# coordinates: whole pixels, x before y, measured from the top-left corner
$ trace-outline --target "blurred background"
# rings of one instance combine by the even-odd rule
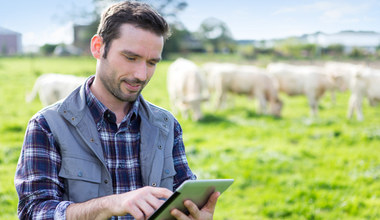
[[[318,100],[318,115],[311,115],[307,95],[290,96],[282,92],[278,95],[283,104],[280,118],[258,112],[257,99],[239,94],[229,94],[224,108],[216,108],[209,101],[202,104],[203,119],[194,121],[182,115],[176,115],[184,132],[183,137],[190,166],[200,179],[209,178],[234,178],[235,182],[219,199],[214,219],[231,219],[380,219],[380,106],[375,106],[362,92],[363,100],[359,104],[365,118],[346,118],[352,90],[346,88],[345,92],[337,90],[333,99],[328,89]],[[166,43],[163,54],[164,59],[157,67],[155,75],[143,92],[144,98],[171,111],[167,88],[167,71],[178,57],[185,57],[200,67],[208,63],[229,63],[266,68],[271,63],[284,63],[301,66],[323,67],[331,61],[348,64],[362,65],[378,73],[364,77],[359,91],[364,92],[371,84],[374,97],[380,97],[380,91],[374,79],[380,80],[380,0],[338,0],[334,1],[312,0],[305,1],[297,0],[284,1],[276,0],[259,1],[247,0],[151,0],[146,1],[158,10],[170,23],[173,33]],[[87,77],[95,72],[96,61],[89,52],[89,41],[96,31],[101,11],[108,5],[118,1],[96,0],[57,0],[11,1],[0,2],[0,219],[17,219],[17,206],[18,200],[13,179],[28,120],[45,105],[37,98],[26,101],[26,95],[31,92],[37,78],[47,73],[57,73],[82,77]],[[350,76],[346,69],[342,76]],[[358,67],[348,65],[349,70]]]
[[[356,1],[321,1],[317,0],[307,1],[251,1],[247,0],[237,1],[166,0],[150,1],[146,1],[157,9],[170,21],[173,32],[172,36],[166,44],[165,55],[189,53],[210,53],[237,54],[246,59],[277,58],[318,59],[327,57],[378,58],[380,33],[379,14],[380,2],[372,0]],[[5,56],[34,54],[51,56],[76,55],[89,55],[88,42],[96,30],[100,14],[105,7],[115,1],[105,0],[62,1],[54,0],[48,1],[39,0],[35,1],[3,1],[0,13],[3,17],[0,22],[0,55]]]

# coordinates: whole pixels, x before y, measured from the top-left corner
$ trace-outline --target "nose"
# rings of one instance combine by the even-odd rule
[[[136,68],[135,71],[134,75],[135,77],[136,78],[141,81],[146,81],[147,79],[147,64],[144,62],[139,62],[139,63]]]

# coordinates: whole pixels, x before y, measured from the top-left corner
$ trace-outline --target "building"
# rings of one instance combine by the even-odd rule
[[[318,45],[323,48],[326,48],[333,45],[342,45],[344,54],[350,54],[354,49],[359,49],[364,52],[371,54],[377,53],[375,52],[380,46],[380,33],[375,32],[371,31],[342,31],[337,33],[329,34],[321,32],[317,32],[313,34],[305,34],[301,36],[296,36],[287,38],[279,39],[273,39],[257,41],[254,40],[250,41],[239,41],[238,44],[251,44],[259,48],[273,48],[276,44],[281,43],[290,38],[292,38],[296,43],[303,44],[314,44]]]
[[[20,54],[22,53],[22,44],[21,39],[22,35],[20,33],[4,28],[0,27],[0,56],[8,56]]]
[[[90,46],[91,38],[92,38],[95,33],[96,35],[98,23],[96,22],[94,22],[88,25],[75,25],[73,26],[74,34],[73,46],[74,46],[82,51],[83,54],[91,54]]]
[[[345,53],[350,53],[354,48],[361,49],[369,53],[375,53],[376,49],[380,44],[380,33],[369,31],[343,31],[333,34],[327,34],[320,32],[311,35],[307,35],[307,41],[310,43],[314,43],[319,45],[323,47],[327,47],[331,45],[343,45]]]

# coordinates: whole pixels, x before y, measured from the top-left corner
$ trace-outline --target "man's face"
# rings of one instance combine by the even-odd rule
[[[120,26],[120,37],[111,41],[111,44],[106,59],[104,58],[102,53],[98,61],[97,68],[97,77],[99,78],[106,96],[113,97],[122,102],[134,102],[138,96],[149,81],[153,75],[157,64],[160,60],[164,42],[163,37],[142,29],[130,24],[124,24]]]

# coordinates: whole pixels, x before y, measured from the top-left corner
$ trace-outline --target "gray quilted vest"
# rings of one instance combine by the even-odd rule
[[[83,202],[95,198],[113,194],[112,183],[112,179],[105,162],[101,143],[95,123],[91,114],[86,104],[84,84],[73,92],[64,100],[43,110],[42,113],[47,121],[56,141],[58,142],[62,159],[61,168],[59,172],[59,176],[64,179],[65,187],[64,200],[76,202]],[[140,101],[139,114],[141,118],[140,133],[141,133],[140,156],[142,179],[144,186],[152,186],[163,187],[173,190],[173,178],[176,173],[174,168],[172,152],[174,137],[173,131],[174,121],[173,117],[169,112],[154,105],[146,101],[141,97]]]

